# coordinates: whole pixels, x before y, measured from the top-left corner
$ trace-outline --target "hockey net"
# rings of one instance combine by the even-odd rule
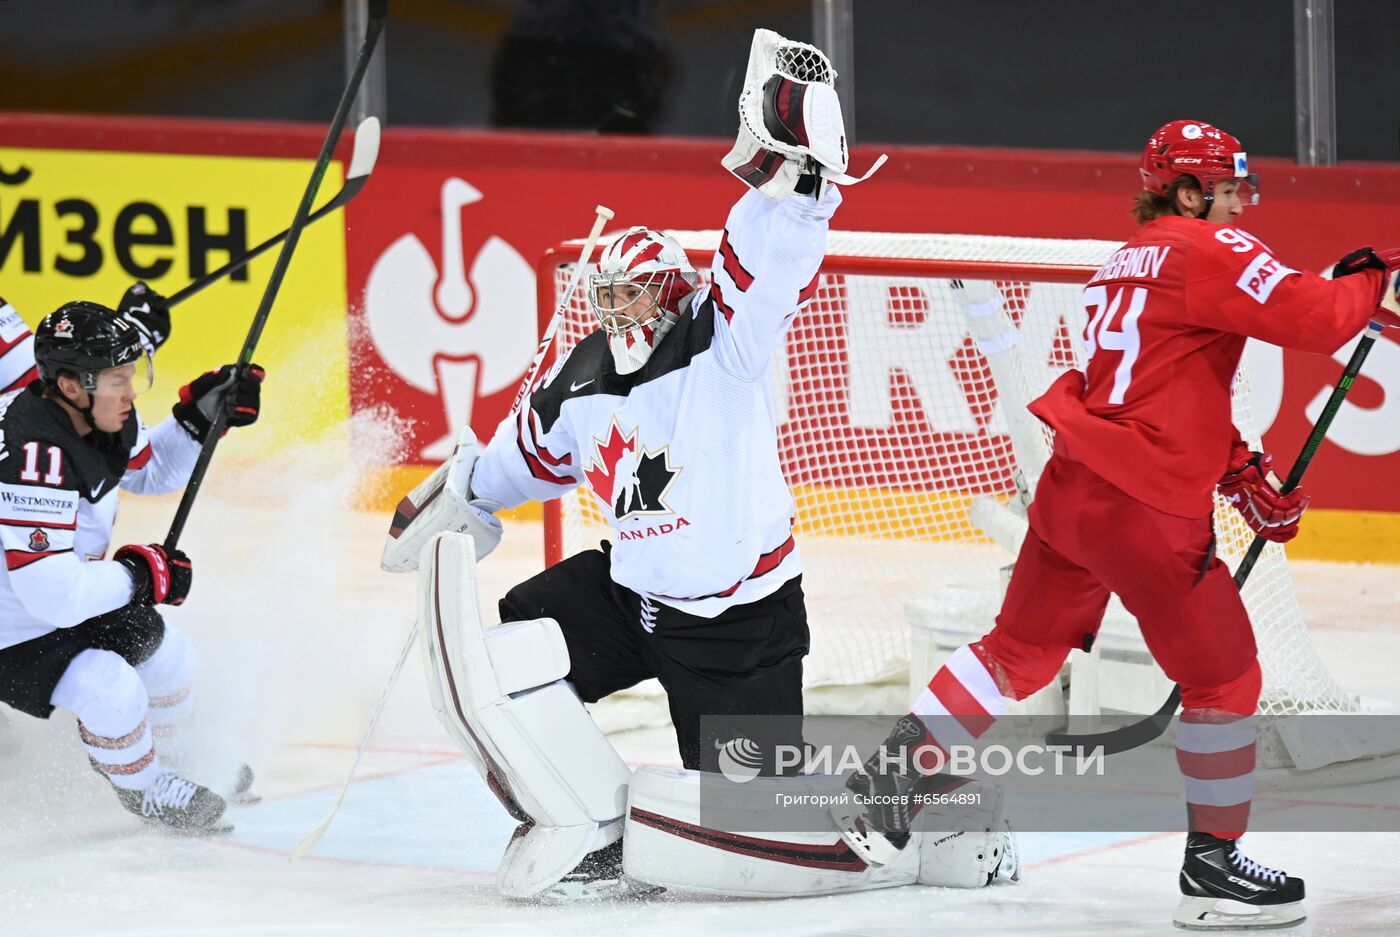
[[[990,628],[1002,589],[999,571],[1015,557],[970,520],[969,508],[978,498],[1013,507],[1018,501],[1018,464],[1008,428],[1007,407],[1022,408],[1063,370],[1083,364],[1081,286],[1120,244],[1112,242],[956,235],[832,232],[816,298],[793,323],[773,372],[783,467],[797,503],[795,532],[802,551],[813,647],[805,668],[809,702],[829,687],[892,687],[891,694],[847,697],[844,703],[808,708],[875,712],[874,705],[907,705],[911,601],[946,588],[969,590],[982,597],[972,612],[977,635]],[[1312,645],[1281,546],[1268,546],[1243,592],[1257,636],[1264,678],[1262,713],[1357,712],[1361,702],[1331,677]],[[1002,387],[969,328],[967,308],[952,280],[995,282],[1014,342],[1013,372],[1001,371]],[[605,540],[608,528],[594,498],[580,488],[546,512],[547,562]],[[540,307],[553,309],[566,287],[578,241],[551,250],[540,264]],[[1218,502],[1216,516],[1220,555],[1233,568],[1248,547],[1251,534],[1235,512]],[[556,352],[567,350],[597,327],[582,295],[573,296],[556,337]],[[697,269],[707,270],[719,239],[719,231],[674,231]],[[1259,445],[1247,378],[1242,369],[1234,388],[1235,420],[1246,440]],[[967,615],[968,611],[936,607],[933,615]]]

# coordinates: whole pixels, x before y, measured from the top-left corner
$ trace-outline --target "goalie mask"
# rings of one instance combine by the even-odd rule
[[[676,239],[644,227],[634,227],[616,239],[602,252],[596,272],[590,276],[588,294],[589,303],[606,335],[616,370],[621,375],[631,374],[643,367],[662,338],[674,327],[686,300],[697,288],[699,278]]]
[[[1190,175],[1199,182],[1205,201],[1208,215],[1217,182],[1235,180],[1240,183],[1239,196],[1242,204],[1258,205],[1259,193],[1257,176],[1249,172],[1247,154],[1237,138],[1205,122],[1194,120],[1177,120],[1164,125],[1153,134],[1145,146],[1140,167],[1144,189],[1158,195],[1166,195],[1174,182],[1183,175]]]

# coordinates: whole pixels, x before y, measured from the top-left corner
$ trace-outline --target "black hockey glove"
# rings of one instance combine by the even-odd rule
[[[143,282],[138,282],[126,291],[117,307],[119,315],[138,329],[149,351],[154,352],[169,338],[171,330],[171,316],[165,297],[151,289]]]
[[[1334,279],[1354,274],[1363,270],[1372,269],[1387,271],[1395,265],[1390,263],[1371,247],[1362,247],[1351,252],[1336,262],[1332,270],[1332,275]],[[1387,251],[1388,254],[1394,254],[1394,251]]]
[[[192,583],[192,563],[186,554],[177,549],[168,550],[159,544],[144,545],[124,545],[115,552],[114,560],[129,568],[133,581],[132,602],[148,606],[160,604],[181,605],[189,593]]]
[[[206,373],[179,390],[179,402],[172,407],[172,413],[177,420],[196,441],[203,442],[222,406],[227,408],[227,427],[248,426],[257,420],[260,407],[260,386],[266,372],[256,364],[242,366],[230,364]]]

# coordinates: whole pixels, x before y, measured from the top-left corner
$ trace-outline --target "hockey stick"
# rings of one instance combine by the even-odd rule
[[[323,821],[294,847],[288,858],[289,862],[298,859],[315,846],[329,828],[344,800],[368,744],[371,734],[382,714],[388,699],[397,683],[409,653],[415,642],[418,628],[416,621],[411,627],[408,637],[374,712],[364,732],[350,770],[330,811]]]
[[[341,189],[331,200],[308,216],[305,223],[309,225],[343,207],[356,197],[364,187],[376,164],[380,141],[380,125],[377,117],[368,117],[356,128],[352,154],[346,180]],[[292,231],[288,228],[227,263],[223,266],[195,280],[166,299],[166,304],[172,307],[187,300],[224,277],[239,270],[272,247],[282,242]]]
[[[538,349],[513,403],[510,412],[515,413],[528,393],[562,319],[567,306],[581,279],[605,223],[614,217],[614,211],[598,204],[594,223],[587,237],[578,262],[567,287],[555,309],[543,335]]]
[[[384,26],[388,11],[388,0],[369,0],[365,37],[350,77],[343,92],[307,186],[282,246],[238,360],[241,366],[249,365],[301,234],[311,213],[311,207],[344,127],[359,87]],[[221,408],[212,422],[164,543],[165,549],[175,549],[227,422],[227,408]]]
[[[1047,745],[1077,748],[1101,748],[1106,755],[1117,754],[1144,745],[1161,735],[1174,716],[1181,699],[1181,686],[1176,684],[1163,705],[1153,714],[1138,722],[1106,732],[1081,734],[1057,733],[1047,735]],[[1280,493],[1287,494],[1297,487],[1314,457],[1382,328],[1379,324],[1371,322],[1359,341],[1301,451],[1280,488]],[[1256,534],[1233,576],[1236,587],[1241,590],[1268,542],[1263,537]]]

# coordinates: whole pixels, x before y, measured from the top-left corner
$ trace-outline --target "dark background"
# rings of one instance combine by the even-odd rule
[[[1237,134],[1255,155],[1295,156],[1292,0],[1239,0],[1219,7],[1103,0],[856,0],[854,135],[859,141],[1135,151],[1157,125],[1185,115],[1214,122]],[[734,104],[753,27],[763,24],[797,40],[813,38],[811,0],[392,0],[387,42],[389,124],[478,128],[499,125],[728,137],[735,127]],[[329,116],[344,80],[342,0],[0,0],[0,111],[124,113],[322,122]],[[1334,0],[1338,157],[1343,160],[1400,160],[1400,1]]]

